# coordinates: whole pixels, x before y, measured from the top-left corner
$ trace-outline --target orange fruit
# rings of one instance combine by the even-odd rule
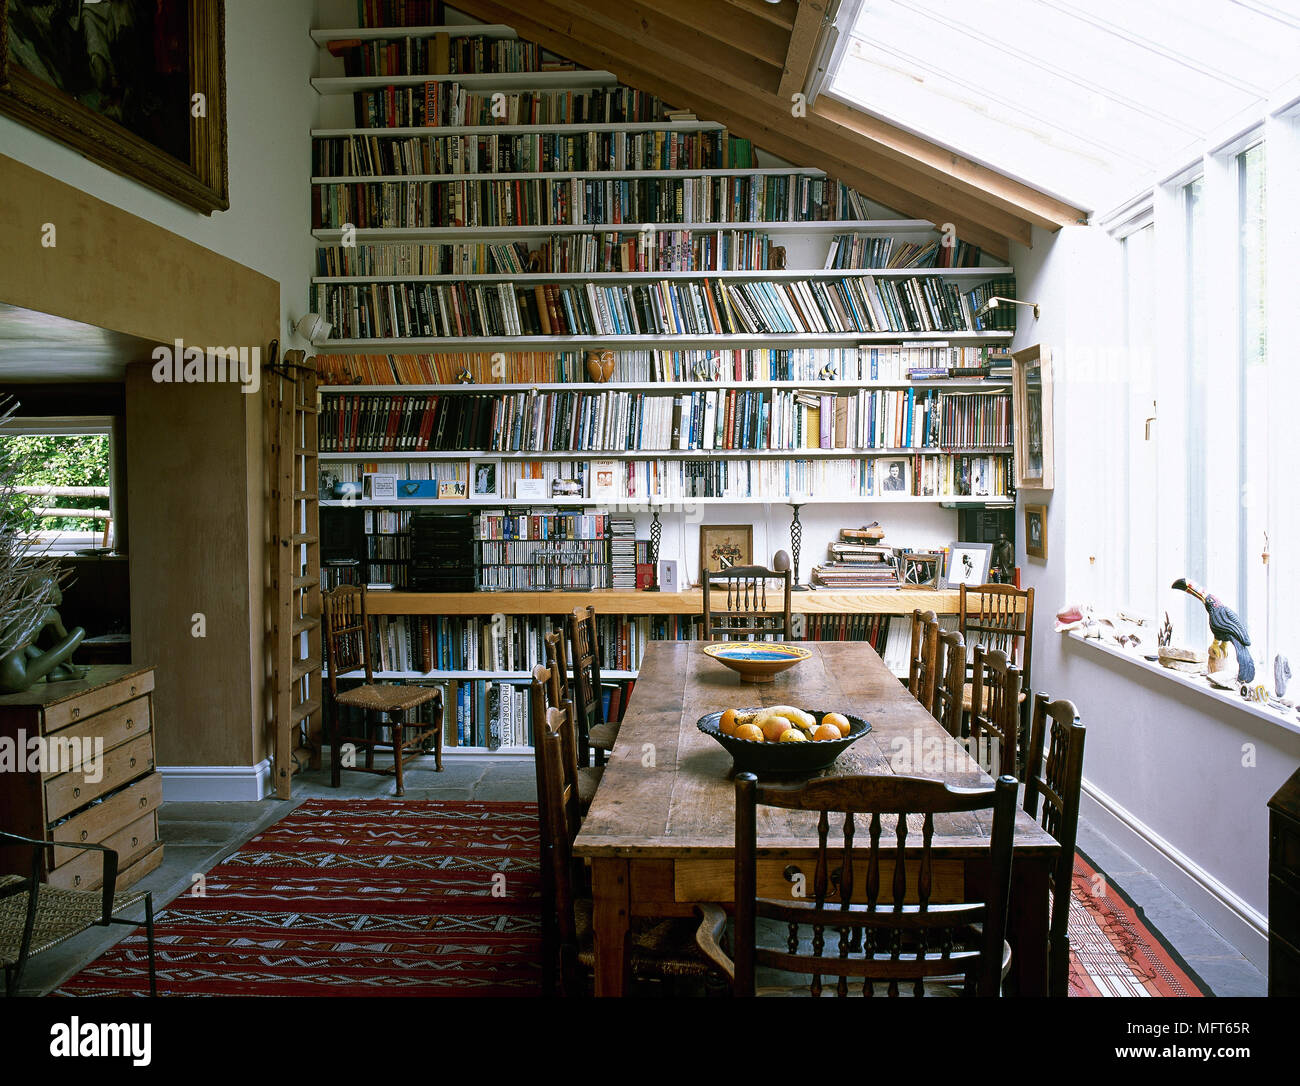
[[[760,726],[766,739],[771,742],[781,741],[782,735],[794,727],[788,719],[777,715],[768,715],[762,722]]]
[[[821,722],[821,726],[831,725],[837,728],[841,737],[848,735],[851,729],[851,724],[845,715],[838,713],[826,713]]]
[[[799,742],[804,742],[808,741],[808,737],[806,733],[799,728],[791,727],[782,733],[778,741],[782,743]]]
[[[737,714],[735,709],[728,709],[722,715],[719,722],[719,727],[721,732],[726,735],[734,735],[737,725]]]
[[[827,723],[823,722],[810,737],[815,741],[819,741],[837,740],[843,737],[838,727],[833,723]]]
[[[763,731],[756,725],[752,723],[739,725],[735,730],[734,735],[735,738],[759,742],[763,742],[765,737]]]

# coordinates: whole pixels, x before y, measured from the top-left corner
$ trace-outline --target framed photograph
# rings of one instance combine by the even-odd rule
[[[0,0],[0,111],[87,157],[204,214],[229,209],[224,48],[224,0],[115,0],[93,3],[82,0]]]
[[[364,485],[363,495],[366,499],[375,500],[396,500],[398,496],[397,477],[395,473],[365,473],[363,477]]]
[[[592,462],[592,500],[599,502],[611,502],[616,501],[620,498],[618,482],[621,478],[617,461],[602,460]]]
[[[905,551],[899,558],[901,580],[904,587],[937,590],[939,586],[939,572],[943,557],[938,553]]]
[[[493,459],[470,459],[469,464],[471,487],[470,497],[497,499],[502,498],[501,483],[502,461]]]
[[[1050,350],[1040,344],[1013,353],[1013,386],[1014,458],[1017,488],[1052,490],[1054,485],[1053,452],[1053,382]]]
[[[738,525],[701,525],[699,540],[699,565],[701,581],[705,572],[715,572],[733,566],[742,566],[752,564],[753,524]]]
[[[551,497],[558,497],[581,498],[583,494],[583,485],[580,479],[553,479],[551,483]]]
[[[877,458],[876,463],[878,493],[882,495],[898,494],[907,495],[911,493],[910,474],[910,461],[904,457],[895,458]]]
[[[515,498],[527,500],[545,500],[548,496],[548,488],[546,480],[530,478],[517,480],[515,484]]]
[[[1025,504],[1024,509],[1025,535],[1025,548],[1027,556],[1047,560],[1047,507],[1043,505],[1035,505]]]
[[[462,479],[439,482],[438,491],[438,499],[443,500],[451,500],[466,499],[468,495],[468,483]]]
[[[954,542],[951,546],[945,587],[952,589],[964,584],[968,586],[977,586],[987,582],[991,562],[992,544],[986,543]]]

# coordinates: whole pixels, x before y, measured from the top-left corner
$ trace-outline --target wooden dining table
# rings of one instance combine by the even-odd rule
[[[734,772],[730,753],[696,727],[700,717],[719,710],[788,704],[809,710],[838,711],[864,717],[873,727],[820,775],[895,773],[943,780],[954,787],[989,786],[993,779],[917,702],[866,642],[800,642],[812,655],[768,684],[743,684],[734,672],[704,654],[702,642],[657,641],[649,643],[611,755],[575,844],[575,852],[590,862],[594,902],[595,991],[602,997],[626,992],[626,938],[635,917],[693,916],[697,902],[730,905],[734,899]],[[1048,875],[1060,845],[1021,809],[1017,809],[1007,939],[1012,949],[1012,966],[1004,990],[1024,995],[1046,995],[1049,906]],[[810,886],[817,847],[816,813],[763,808],[758,823],[758,891],[763,896],[789,896],[792,881],[801,873]],[[988,871],[990,811],[935,817],[933,901],[959,901],[967,888],[980,889]],[[890,885],[882,863],[881,885]]]

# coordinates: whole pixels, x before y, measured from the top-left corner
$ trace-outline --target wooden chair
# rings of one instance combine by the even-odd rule
[[[0,847],[18,846],[31,849],[31,865],[29,875],[0,874],[0,964],[4,964],[6,996],[16,995],[27,961],[92,927],[105,927],[115,924],[136,928],[140,921],[121,918],[118,914],[143,902],[148,958],[149,994],[157,995],[152,892],[116,892],[118,853],[104,845],[60,840],[59,847],[101,853],[103,861],[100,889],[86,890],[63,889],[41,882],[42,854],[51,843],[0,831]]]
[[[573,853],[574,829],[566,807],[564,737],[568,716],[562,709],[549,708],[535,726],[534,734],[537,769],[544,916],[543,979],[551,990],[572,997],[586,994],[595,963],[592,920],[593,902],[580,881],[581,875]],[[632,977],[639,979],[672,980],[683,978],[707,978],[715,973],[711,964],[697,949],[694,942],[695,924],[689,920],[639,921],[629,934],[626,950]]]
[[[566,769],[566,781],[577,797],[579,813],[586,814],[603,774],[603,767],[593,767],[580,764],[578,752],[578,731],[575,719],[575,708],[561,680],[562,672],[559,661],[563,651],[563,639],[553,632],[544,638],[547,666],[540,669],[547,672],[545,709],[558,708],[564,712],[568,721],[564,736],[564,753]],[[542,718],[534,708],[533,724],[535,733]],[[540,668],[535,668],[533,674],[536,679]]]
[[[351,770],[395,776],[395,796],[404,796],[404,758],[408,751],[421,752],[432,731],[437,771],[442,772],[443,704],[441,688],[415,685],[375,683],[373,676],[371,641],[364,586],[344,585],[322,594],[323,629],[331,707],[330,726],[332,751],[331,784],[340,787],[344,744],[365,750],[365,766],[347,766]],[[363,736],[341,734],[339,706],[352,706],[361,711]],[[374,712],[385,718],[392,734],[388,741],[375,737],[369,715]],[[431,723],[407,722],[405,714],[432,701]],[[364,670],[365,684],[340,691],[337,680],[359,670]],[[374,768],[375,750],[392,749],[393,765],[391,770]]]
[[[760,966],[812,977],[810,985],[782,989],[782,995],[801,990],[821,995],[823,977],[835,977],[835,995],[849,995],[851,977],[858,994],[873,995],[881,982],[892,997],[908,984],[912,994],[954,994],[954,984],[966,995],[998,995],[1010,964],[1010,949],[1004,940],[1009,892],[1017,781],[1003,776],[992,788],[956,790],[939,781],[886,774],[817,779],[801,784],[760,784],[752,773],[736,776],[736,806],[734,962],[715,945],[726,919],[720,905],[701,906],[705,918],[698,934],[701,948],[731,976],[736,996],[759,995],[755,973]],[[757,825],[759,805],[819,812],[817,860],[804,897],[765,898],[758,893]],[[931,903],[932,872],[931,845],[936,814],[992,810],[988,878],[978,894],[968,885],[960,903]],[[758,945],[758,918],[788,926],[788,937],[780,947]],[[829,842],[830,813],[843,814],[843,848]],[[866,856],[855,838],[860,814],[870,841]],[[908,817],[923,816],[919,837],[910,839]],[[897,842],[881,848],[882,815],[895,823],[883,832]],[[826,948],[827,928],[838,935],[834,949]],[[811,950],[799,933],[811,927]],[[882,866],[889,885],[881,896]]]
[[[969,743],[972,755],[989,772],[1005,772],[1013,776],[1018,774],[1019,705],[1021,690],[1021,674],[1002,650],[987,650],[981,646],[975,646],[973,667],[973,704],[980,707],[970,710]]]
[[[931,715],[955,738],[961,738],[963,714],[963,697],[966,675],[966,653],[964,641],[961,634],[955,631],[939,631],[934,671],[935,678],[930,709]]]
[[[720,571],[706,571],[701,578],[703,593],[703,640],[787,640],[792,638],[792,575],[790,570],[778,571],[755,565],[729,567]],[[780,613],[767,610],[768,585],[776,581],[782,594],[783,605]],[[725,598],[720,600],[713,594],[725,588]]]
[[[976,646],[1003,651],[1012,663],[1019,668],[1022,676],[1022,701],[1030,688],[1033,632],[1034,588],[1019,589],[1012,586],[992,583],[971,587],[959,585],[959,627],[970,651]],[[973,685],[967,684],[964,709],[969,712],[972,706]]]
[[[922,611],[914,609],[912,619],[908,683],[908,691],[928,710],[933,699],[939,628],[937,617],[934,611]]]
[[[1039,693],[1035,699],[1030,741],[1026,750],[1024,810],[1061,844],[1061,852],[1051,876],[1052,908],[1049,932],[1049,994],[1055,997],[1065,997],[1068,992],[1069,950],[1068,923],[1080,802],[1083,757],[1086,729],[1078,720],[1076,707],[1068,700],[1049,701],[1045,694]],[[1039,798],[1042,802],[1042,813],[1039,819]]]
[[[589,765],[591,751],[595,751],[597,765],[603,765],[617,738],[619,724],[606,721],[605,717],[600,668],[600,655],[595,606],[589,605],[584,608],[575,608],[569,622],[570,653],[573,663],[573,698],[578,727],[578,760],[581,765]]]

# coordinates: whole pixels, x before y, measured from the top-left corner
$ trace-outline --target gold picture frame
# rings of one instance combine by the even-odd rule
[[[1014,460],[1017,488],[1051,490],[1054,486],[1053,448],[1053,382],[1051,353],[1047,347],[1035,345],[1013,353],[1013,372]]]
[[[0,112],[76,151],[87,158],[205,214],[229,209],[225,76],[225,0],[177,0],[187,4],[185,63],[188,67],[188,160],[182,159],[39,77],[11,57],[11,20],[16,0],[0,0]],[[202,95],[200,109],[196,95]]]

